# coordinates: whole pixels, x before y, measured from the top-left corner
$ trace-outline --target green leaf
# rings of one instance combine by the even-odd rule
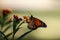
[[[13,19],[13,34],[16,29],[17,23],[16,24],[16,19]]]
[[[16,34],[16,32],[21,28],[19,28],[24,22],[23,20],[18,26],[16,29],[14,34]]]
[[[14,36],[19,29],[19,26],[20,26],[25,22],[23,22],[20,24],[19,23],[21,22],[19,21],[18,20],[14,18],[13,21],[13,38],[12,39],[14,40]],[[18,25],[18,24],[19,24],[19,25]]]
[[[16,32],[21,28],[18,28],[16,29],[14,34],[16,34]]]
[[[14,40],[14,36],[16,31],[16,26],[17,28],[18,23],[16,23],[17,21],[14,17],[13,22],[13,36],[12,40]]]

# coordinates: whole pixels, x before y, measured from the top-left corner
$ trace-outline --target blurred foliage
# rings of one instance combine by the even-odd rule
[[[24,20],[23,19],[18,17],[18,16],[14,14],[13,16],[13,19],[12,19],[9,17],[7,17],[11,14],[13,14],[11,11],[12,10],[7,9],[3,9],[5,10],[2,10],[0,18],[0,40],[9,40],[9,36],[13,35],[12,36],[12,38],[10,39],[14,40],[14,37],[18,30],[22,28],[20,26],[26,21]],[[13,29],[10,33],[6,34],[5,34],[10,28],[14,28]],[[22,39],[24,37],[24,33],[22,36],[23,36]],[[22,37],[18,37],[20,38]],[[21,39],[17,39],[19,40]],[[28,34],[28,33],[27,32],[27,34]]]

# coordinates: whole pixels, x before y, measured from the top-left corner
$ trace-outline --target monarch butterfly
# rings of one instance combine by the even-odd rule
[[[31,15],[31,18],[30,16],[29,21],[27,17],[25,17],[26,20],[28,24],[28,28],[34,30],[38,28],[39,27],[47,27],[47,25],[42,21],[36,18]]]

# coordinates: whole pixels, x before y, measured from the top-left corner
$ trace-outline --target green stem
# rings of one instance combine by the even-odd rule
[[[23,22],[20,23],[17,28],[18,28],[24,23],[24,19]]]
[[[12,36],[12,40],[14,40],[15,32],[16,31],[13,31]]]
[[[31,30],[27,32],[22,35],[18,38],[16,39],[18,40],[22,40],[22,38],[26,36],[28,34],[34,30]]]
[[[7,40],[8,40],[4,33],[2,33],[0,30],[1,37],[3,34],[4,37],[4,40],[6,39]]]
[[[6,37],[8,37],[12,35],[12,31],[11,33],[7,34]]]

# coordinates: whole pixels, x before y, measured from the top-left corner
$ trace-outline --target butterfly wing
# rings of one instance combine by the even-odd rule
[[[41,23],[41,27],[42,27],[46,28],[47,26],[45,22],[44,24],[44,22],[40,20],[42,24]]]
[[[36,27],[42,26],[40,25],[42,24],[41,21],[39,19],[35,18],[34,20]]]
[[[47,27],[47,25],[42,21],[38,19],[35,19],[35,25],[39,27]]]
[[[34,30],[37,28],[35,24],[33,17],[31,20],[30,18],[30,22],[28,24],[28,28]]]
[[[30,18],[30,22],[28,24],[28,28],[31,29],[37,29],[39,27],[47,27],[47,25],[42,21],[32,16]]]

